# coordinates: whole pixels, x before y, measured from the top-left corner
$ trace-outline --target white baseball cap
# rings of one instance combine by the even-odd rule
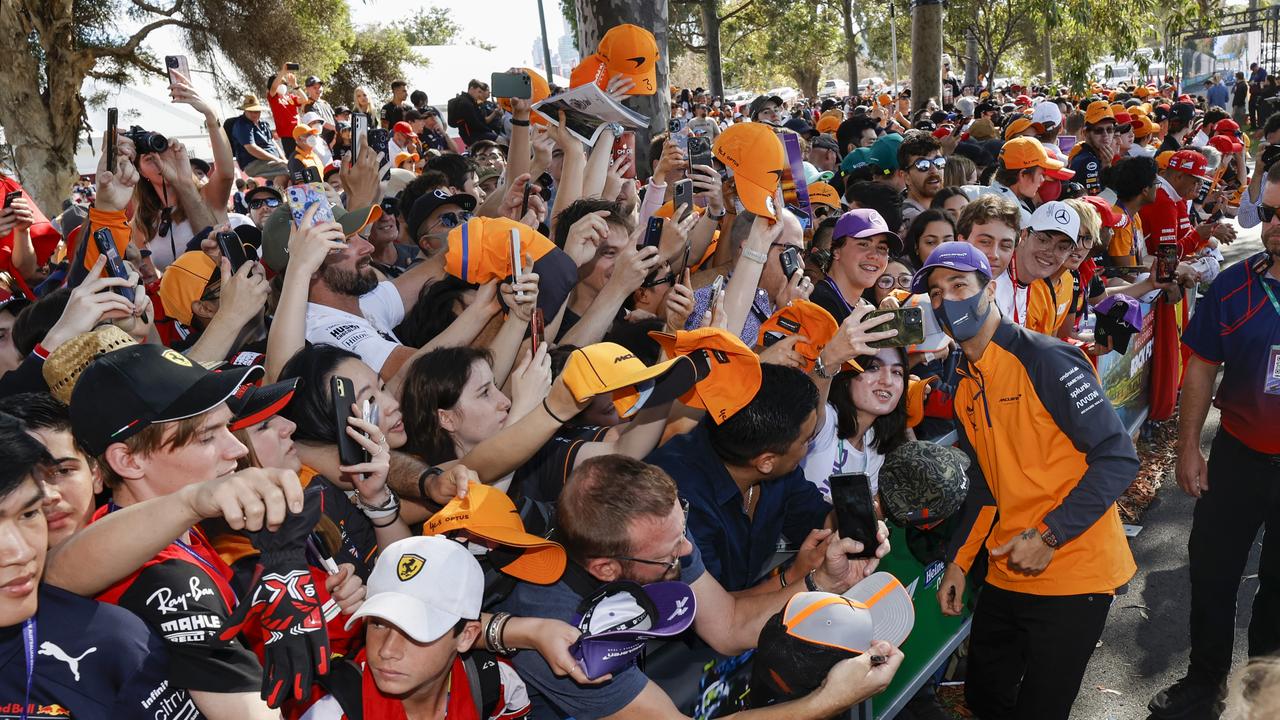
[[[1032,213],[1029,228],[1038,232],[1054,231],[1063,233],[1074,242],[1079,242],[1080,222],[1078,214],[1071,206],[1061,201],[1050,201],[1041,205]]]
[[[374,617],[390,622],[418,643],[430,643],[443,636],[461,619],[479,620],[484,587],[483,572],[478,562],[464,546],[457,542],[438,536],[417,536],[400,540],[384,548],[367,582],[367,599],[345,624],[349,630],[359,618]]]
[[[1033,125],[1038,125],[1046,131],[1054,127],[1060,126],[1064,120],[1060,109],[1057,103],[1048,100],[1044,100],[1035,105],[1031,117],[1031,121]]]
[[[314,111],[310,111],[302,115],[301,120],[301,124],[305,125],[309,125],[315,122],[323,122],[324,120],[320,114]]]

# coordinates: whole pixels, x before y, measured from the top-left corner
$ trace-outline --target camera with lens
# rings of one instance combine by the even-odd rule
[[[139,156],[149,153],[161,153],[168,149],[169,141],[165,136],[155,132],[145,130],[138,126],[131,126],[129,130],[122,134],[134,143],[136,151]]]

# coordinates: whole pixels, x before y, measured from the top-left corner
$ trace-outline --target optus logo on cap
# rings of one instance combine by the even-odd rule
[[[408,553],[401,556],[397,564],[397,576],[402,582],[406,582],[417,576],[425,566],[426,562],[424,558],[416,554]]]

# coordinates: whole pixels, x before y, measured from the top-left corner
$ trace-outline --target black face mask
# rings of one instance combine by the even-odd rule
[[[991,311],[990,303],[979,313],[978,308],[984,293],[981,289],[976,295],[962,300],[951,300],[943,299],[941,307],[935,309],[935,314],[947,333],[959,343],[977,336]]]

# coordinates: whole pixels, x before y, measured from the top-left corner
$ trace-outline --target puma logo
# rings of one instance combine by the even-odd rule
[[[96,651],[97,647],[91,647],[80,655],[76,657],[72,657],[57,645],[49,641],[41,642],[41,644],[38,654],[52,657],[54,659],[67,664],[76,682],[80,681],[79,665],[80,661],[88,655]]]

